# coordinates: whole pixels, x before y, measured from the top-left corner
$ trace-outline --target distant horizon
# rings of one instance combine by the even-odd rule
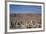
[[[14,14],[41,14],[41,12],[39,13],[34,13],[28,12],[29,13],[25,12],[22,13],[22,12],[17,13],[16,11],[11,13]]]

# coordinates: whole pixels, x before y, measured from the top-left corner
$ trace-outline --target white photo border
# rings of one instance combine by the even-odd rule
[[[7,2],[7,32],[18,32],[29,31],[36,31],[43,30],[43,12],[44,14],[43,9],[43,4],[38,4],[30,3],[26,3],[14,2]],[[10,9],[9,11],[10,4],[19,5],[30,5],[41,6],[42,8],[41,7],[42,11],[41,10],[42,14],[41,12],[42,23],[42,27],[41,28],[37,28],[27,29],[10,29],[10,23],[9,25],[10,19],[9,21],[10,16],[9,18],[10,14]]]

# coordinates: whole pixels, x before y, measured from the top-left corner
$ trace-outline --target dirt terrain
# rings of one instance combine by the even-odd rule
[[[10,29],[20,29],[33,28],[41,28],[41,14],[10,14]]]

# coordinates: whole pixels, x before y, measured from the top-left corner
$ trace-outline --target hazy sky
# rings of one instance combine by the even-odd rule
[[[37,6],[31,5],[17,5],[11,4],[10,7],[10,13],[33,13],[38,14],[36,13],[41,13],[41,6]]]

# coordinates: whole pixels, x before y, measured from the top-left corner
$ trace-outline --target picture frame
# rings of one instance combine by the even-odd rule
[[[18,32],[16,33],[21,32],[35,32],[40,31],[44,31],[44,23],[45,25],[44,20],[45,18],[44,17],[45,13],[44,15],[45,11],[44,10],[45,6],[44,8],[44,3],[34,2],[25,2],[21,1],[23,2],[19,1],[15,1],[17,2],[7,2],[7,7],[6,5],[7,9],[6,8],[7,12],[7,32]],[[9,21],[10,17],[10,8],[9,8],[11,3],[12,6],[12,4],[15,5],[22,5],[26,6],[24,5],[28,6],[26,5],[31,6],[31,5],[34,6],[41,6],[41,14],[42,12],[41,17],[42,18],[41,21],[42,21],[41,24],[42,22],[41,28],[34,28],[28,29],[30,28],[26,29],[21,28],[23,29],[10,29],[10,22],[9,24],[10,20]],[[13,8],[13,10],[14,10],[14,9]]]

